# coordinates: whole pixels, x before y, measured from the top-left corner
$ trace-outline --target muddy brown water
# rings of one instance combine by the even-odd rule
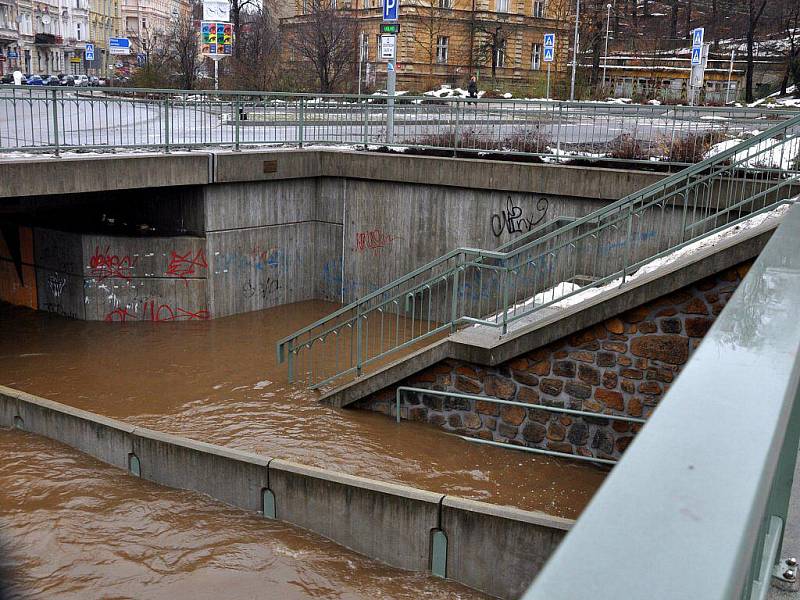
[[[157,430],[315,466],[444,493],[573,518],[579,514],[604,478],[604,472],[590,465],[470,443],[448,435],[429,425],[404,421],[399,425],[386,415],[354,409],[336,409],[319,403],[315,393],[287,383],[286,366],[276,364],[274,341],[331,312],[337,305],[311,301],[209,321],[111,323],[78,321],[0,303],[0,383],[62,403]]]
[[[13,598],[57,598],[61,600],[175,598],[242,600],[256,598],[288,600],[313,598],[336,599],[475,599],[488,597],[455,583],[387,567],[304,530],[226,506],[204,495],[157,486],[93,459],[57,442],[27,433],[0,429],[0,571],[12,584]]]

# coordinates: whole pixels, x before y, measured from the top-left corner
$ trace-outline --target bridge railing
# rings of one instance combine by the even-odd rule
[[[796,315],[800,299],[800,206],[792,207],[658,407],[522,599],[526,600],[646,598],[652,600],[684,598],[763,600],[772,581],[785,585],[797,584],[797,565],[782,559],[796,555],[797,548],[782,548],[800,435],[800,321]]]
[[[287,361],[290,380],[301,380],[316,388],[346,375],[360,375],[366,366],[385,361],[394,353],[449,334],[469,324],[497,328],[502,336],[518,322],[551,305],[572,302],[573,297],[590,289],[621,284],[645,264],[737,224],[757,214],[774,209],[800,193],[800,116],[793,117],[754,137],[562,227],[541,226],[495,250],[458,248],[277,342],[278,361]]]
[[[238,91],[187,91],[158,89],[19,86],[0,86],[0,152],[17,151],[59,152],[68,150],[103,151],[134,149],[241,148],[250,146],[328,144],[359,146],[389,146],[399,150],[409,147],[431,152],[500,153],[557,161],[588,160],[596,161],[663,162],[682,166],[700,161],[712,145],[747,132],[763,130],[798,113],[792,109],[634,105],[493,98],[472,100],[459,97],[395,97],[393,134],[387,130],[387,96],[328,95]]]

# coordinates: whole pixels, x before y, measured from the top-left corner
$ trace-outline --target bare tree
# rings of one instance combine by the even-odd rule
[[[280,57],[281,41],[277,21],[267,3],[240,16],[240,24],[241,32],[237,42],[239,50],[232,60],[231,70],[233,75],[231,83],[234,88],[265,90],[278,81],[278,73],[284,68]]]
[[[183,89],[194,89],[202,64],[200,53],[199,35],[189,14],[181,16],[173,25],[172,37],[169,58],[177,77],[179,86]]]
[[[753,92],[753,75],[754,69],[753,54],[756,28],[767,4],[767,0],[747,0],[748,15],[747,24],[747,33],[746,40],[747,46],[746,81],[746,102],[750,103],[754,101]]]
[[[414,43],[425,55],[427,59],[429,75],[433,75],[434,65],[437,61],[437,41],[448,31],[448,20],[446,16],[447,9],[439,7],[437,0],[417,0],[416,5],[415,33],[413,37]]]
[[[332,93],[351,72],[356,59],[357,40],[355,20],[346,12],[333,7],[331,0],[308,0],[309,10],[300,23],[295,24],[289,35],[289,45],[303,60],[310,63],[316,76],[320,93]]]
[[[784,15],[784,31],[786,47],[786,67],[781,83],[781,94],[785,96],[790,79],[794,81],[795,87],[795,96],[800,97],[800,3],[795,2],[790,5],[788,13]]]

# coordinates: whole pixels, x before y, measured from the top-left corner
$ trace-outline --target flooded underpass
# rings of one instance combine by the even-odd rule
[[[335,409],[318,402],[316,393],[286,383],[285,365],[276,365],[274,341],[331,311],[336,306],[325,302],[307,302],[210,321],[105,323],[73,320],[0,303],[0,384],[147,428],[336,471],[442,493],[575,519],[604,478],[604,472],[589,465],[472,444],[424,424],[395,420],[369,411]],[[394,570],[354,554],[345,560],[341,548],[322,538],[219,505],[204,497],[145,484],[55,443],[20,433],[3,433],[2,490],[0,513],[7,540],[18,548],[16,559],[32,588],[44,592],[38,574],[53,569],[79,589],[89,580],[94,589],[121,589],[147,580],[162,581],[152,589],[155,597],[174,586],[196,586],[203,592],[224,585],[242,569],[248,573],[233,597],[248,597],[249,586],[275,583],[281,591],[273,597],[458,597],[465,590],[417,574],[387,575]],[[139,502],[139,511],[126,507],[127,518],[149,520],[147,526],[162,531],[176,526],[175,537],[162,540],[172,558],[159,558],[161,550],[125,553],[125,568],[107,570],[96,582],[88,575],[99,556],[80,560],[78,543],[72,561],[45,560],[35,541],[45,522],[71,522],[65,536],[77,539],[88,536],[107,551],[109,565],[117,542],[101,543],[114,538],[114,508],[104,517],[106,489],[123,485],[114,495],[128,507]],[[68,517],[69,507],[92,506],[102,504],[98,522]],[[86,485],[61,486],[67,464],[85,474]],[[22,509],[14,494],[29,494],[42,500],[42,512]],[[203,562],[206,585],[182,581],[182,573],[196,569],[195,561]],[[38,483],[12,482],[14,472],[39,472]],[[217,542],[199,544],[196,539],[215,535],[215,521],[207,514],[221,511]],[[258,575],[273,561],[279,561],[285,578]],[[53,472],[37,462],[39,454],[53,457]],[[174,525],[169,510],[194,516]],[[164,496],[166,506],[146,501],[148,495]],[[197,498],[206,508],[206,517],[197,518]],[[124,532],[137,528],[122,521]],[[234,515],[230,530],[221,528]],[[282,562],[275,555],[295,557]]]

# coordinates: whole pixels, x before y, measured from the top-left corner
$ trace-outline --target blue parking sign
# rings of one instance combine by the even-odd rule
[[[544,62],[552,62],[554,58],[554,49],[551,47],[547,47],[547,45],[544,49],[543,58]]]
[[[555,40],[555,34],[553,33],[545,33],[544,36],[544,48],[554,48]]]
[[[700,47],[693,47],[692,52],[691,65],[700,65],[702,62],[701,52],[702,48]]]
[[[383,21],[397,21],[398,19],[399,0],[383,0]]]

